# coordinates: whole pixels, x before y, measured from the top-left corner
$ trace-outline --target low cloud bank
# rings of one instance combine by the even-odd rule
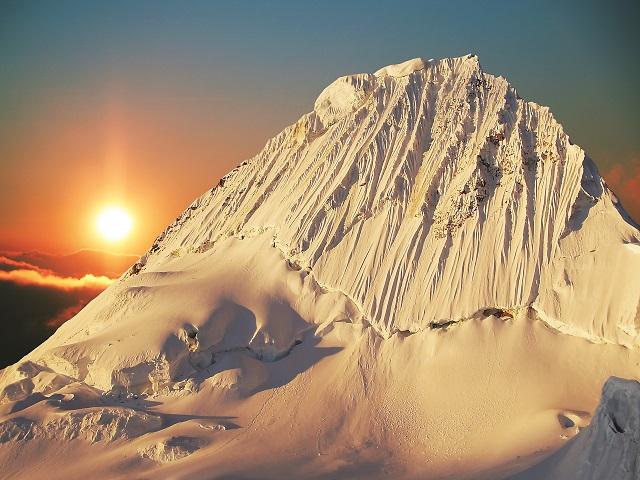
[[[2,334],[0,338],[0,369],[15,362],[49,337],[57,328],[76,314],[88,303],[112,283],[122,273],[137,260],[137,256],[125,255],[117,255],[96,251],[83,251],[68,255],[53,255],[37,252],[0,254],[0,326]]]
[[[22,269],[40,271],[45,272],[45,271],[36,266],[24,261],[17,260],[4,256],[0,255],[0,271],[10,271],[18,269]]]
[[[115,280],[104,276],[95,276],[92,274],[85,275],[80,278],[66,277],[61,277],[51,273],[42,273],[36,270],[17,269],[9,271],[0,271],[0,281],[7,281],[22,285],[30,285],[47,286],[64,290],[79,289],[85,288],[103,290]]]

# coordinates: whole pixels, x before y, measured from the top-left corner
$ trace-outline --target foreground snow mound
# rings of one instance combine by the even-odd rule
[[[268,142],[257,156],[241,164],[191,205],[156,240],[148,252],[128,272],[22,361],[0,372],[0,459],[8,475],[31,477],[47,472],[50,477],[269,478],[504,478],[527,469],[561,448],[589,422],[604,382],[610,375],[637,379],[640,360],[640,235],[583,150],[573,144],[547,108],[521,99],[507,80],[484,73],[476,56],[437,60],[415,59],[368,73],[341,77],[321,92],[312,111]],[[86,455],[92,462],[68,462],[70,456]]]
[[[91,443],[112,441],[133,438],[161,428],[162,422],[159,417],[125,408],[101,408],[93,409],[78,410],[57,416],[40,424],[36,422],[19,417],[0,423],[0,443],[12,441],[25,441],[35,439],[57,439],[72,440],[76,438],[80,438]]]
[[[565,447],[549,459],[516,479],[520,480],[544,478],[562,480],[634,480],[640,478],[640,383],[611,377],[604,386],[601,401],[590,425]]]
[[[150,459],[160,463],[167,463],[179,460],[191,454],[200,448],[198,439],[186,437],[173,437],[164,441],[158,442],[138,451],[141,457]]]

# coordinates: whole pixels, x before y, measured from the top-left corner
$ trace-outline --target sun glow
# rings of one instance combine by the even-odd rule
[[[96,225],[98,231],[105,240],[110,241],[116,241],[121,240],[128,236],[131,230],[133,223],[131,216],[122,208],[112,206],[104,209],[98,214]]]

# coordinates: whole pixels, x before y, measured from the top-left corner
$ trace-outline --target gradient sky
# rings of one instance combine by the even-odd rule
[[[4,0],[0,6],[0,249],[66,252],[88,247],[142,253],[168,222],[233,166],[256,153],[269,138],[312,108],[316,95],[336,77],[353,72],[367,72],[414,57],[436,58],[476,53],[486,71],[507,77],[523,97],[549,106],[575,141],[589,152],[637,221],[640,217],[640,56],[637,50],[640,15],[637,1],[598,2],[468,1],[305,2],[125,1],[52,1]],[[110,246],[97,237],[92,224],[101,205],[117,203],[132,211],[136,222],[132,238]]]

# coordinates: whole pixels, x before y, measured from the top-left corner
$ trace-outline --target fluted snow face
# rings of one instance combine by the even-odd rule
[[[257,156],[232,171],[216,187],[201,197],[162,235],[140,265],[151,272],[182,252],[206,252],[215,242],[232,235],[248,240],[267,233],[290,260],[312,270],[319,283],[345,293],[359,308],[367,322],[385,336],[400,330],[419,331],[434,322],[466,318],[487,307],[515,308],[531,306],[553,327],[599,341],[633,344],[638,341],[640,283],[635,272],[640,271],[638,231],[621,217],[615,202],[590,159],[569,138],[547,108],[522,100],[504,78],[484,74],[475,55],[437,61],[416,59],[371,73],[341,77],[319,94],[313,111],[272,139]],[[621,269],[615,278],[606,275],[612,261]]]

